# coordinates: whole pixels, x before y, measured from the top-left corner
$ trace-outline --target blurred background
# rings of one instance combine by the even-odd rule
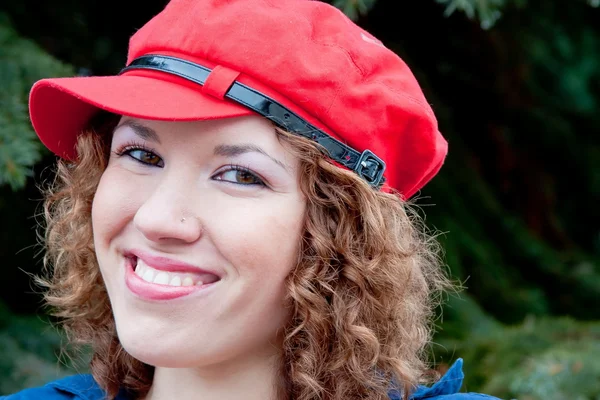
[[[463,390],[485,392],[502,398],[599,400],[600,388],[600,0],[335,0],[331,2],[400,55],[412,67],[439,119],[441,129],[450,145],[449,159],[439,175],[419,194],[419,204],[430,228],[440,231],[449,270],[466,288],[460,295],[450,296],[442,311],[434,343],[429,348],[434,366],[442,372],[458,357],[464,358],[466,378]],[[5,0],[0,3],[0,255],[4,276],[0,281],[0,395],[78,371],[85,372],[85,363],[77,367],[65,358],[59,361],[62,333],[49,325],[38,289],[31,284],[31,274],[39,273],[42,263],[41,247],[36,232],[41,210],[38,186],[52,178],[53,156],[40,146],[28,121],[27,96],[32,83],[42,77],[115,74],[125,65],[128,38],[166,5],[167,0],[93,1],[59,0]]]

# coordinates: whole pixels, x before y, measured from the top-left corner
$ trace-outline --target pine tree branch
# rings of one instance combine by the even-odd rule
[[[527,0],[434,0],[438,3],[446,6],[445,15],[449,16],[458,11],[463,13],[470,19],[479,21],[482,29],[491,29],[501,17],[504,9],[510,6],[521,8],[527,6]],[[600,0],[579,0],[586,1],[589,6],[594,7],[600,7]]]
[[[498,20],[501,17],[503,8],[505,7],[510,0],[437,0],[435,1],[446,6],[445,13],[446,16],[450,16],[456,11],[462,12],[470,19],[475,19],[479,21],[483,29],[490,29]],[[525,0],[516,0],[515,3],[523,4]]]
[[[343,11],[350,19],[355,20],[359,17],[367,14],[375,4],[377,0],[333,0],[333,5]]]
[[[12,28],[5,14],[0,14],[0,85],[1,89],[0,94],[0,185],[8,185],[14,190],[22,188],[31,174],[31,168],[41,157],[44,149],[35,134],[29,122],[27,103],[29,90],[35,81],[44,77],[73,75],[72,68],[60,62],[47,54],[31,41],[21,38]]]

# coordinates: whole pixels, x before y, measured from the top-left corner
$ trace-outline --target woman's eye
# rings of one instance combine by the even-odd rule
[[[141,163],[153,166],[162,167],[164,166],[163,160],[158,156],[152,152],[147,150],[137,148],[135,149],[126,150],[126,151],[122,153],[128,155]]]
[[[237,167],[224,171],[220,173],[213,178],[216,180],[224,181],[243,185],[258,185],[265,186],[265,183],[253,173],[248,170]]]

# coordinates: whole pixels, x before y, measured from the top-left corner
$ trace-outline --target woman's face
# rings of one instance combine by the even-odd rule
[[[132,356],[151,365],[166,367],[200,367],[237,360],[276,355],[279,331],[289,314],[283,307],[285,278],[296,263],[304,219],[305,201],[298,185],[297,159],[280,144],[272,124],[258,116],[209,121],[183,122],[161,122],[123,117],[114,134],[108,166],[102,177],[93,202],[92,215],[96,254],[111,302],[121,343]]]

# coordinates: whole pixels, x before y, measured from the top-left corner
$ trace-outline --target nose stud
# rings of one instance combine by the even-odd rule
[[[186,219],[185,218],[181,218],[180,222],[182,223],[186,221]]]

